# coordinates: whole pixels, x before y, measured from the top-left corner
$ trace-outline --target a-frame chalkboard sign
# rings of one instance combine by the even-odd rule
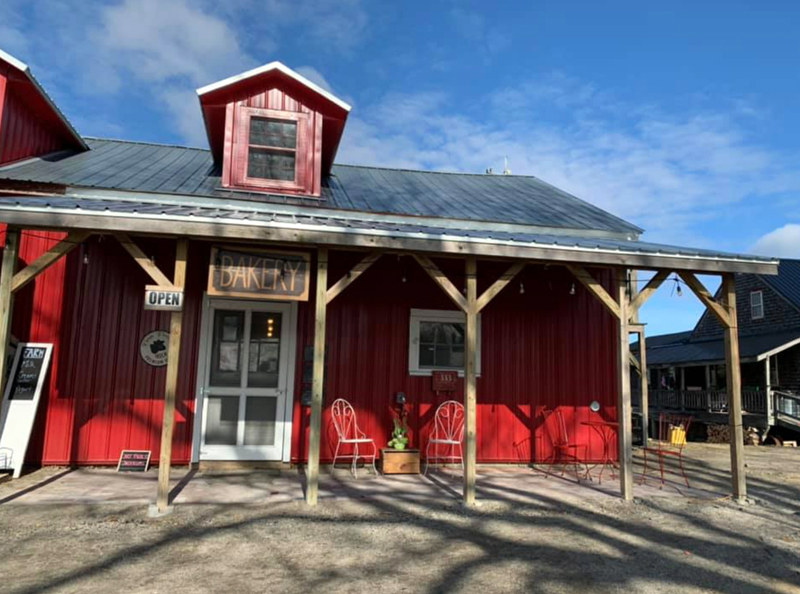
[[[42,390],[48,369],[53,345],[44,343],[20,343],[17,348],[2,403],[2,411],[0,415],[0,470],[14,470],[14,478],[20,477]]]

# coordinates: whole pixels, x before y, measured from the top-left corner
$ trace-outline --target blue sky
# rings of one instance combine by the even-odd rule
[[[232,0],[225,3],[196,0],[3,0],[0,4],[0,47],[26,62],[83,134],[204,146],[205,138],[193,89],[263,63],[278,59],[350,102],[354,106],[338,158],[340,162],[472,172],[502,168],[505,155],[514,174],[533,174],[646,228],[646,240],[800,258],[800,79],[797,75],[799,6],[789,2],[540,2],[383,2],[359,0]],[[692,327],[703,307],[686,291],[678,298],[669,284],[642,310],[650,335]]]

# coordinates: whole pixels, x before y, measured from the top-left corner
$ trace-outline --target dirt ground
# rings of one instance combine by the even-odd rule
[[[179,505],[169,518],[149,519],[143,504],[25,505],[15,493],[56,475],[56,470],[44,469],[11,484],[0,485],[0,591],[18,594],[40,592],[162,592],[172,594],[195,592],[381,592],[528,592],[532,593],[605,592],[687,593],[692,592],[800,593],[800,449],[747,447],[749,503],[741,505],[724,498],[699,498],[677,495],[642,498],[629,505],[612,496],[575,497],[517,494],[513,501],[495,498],[467,511],[455,498],[387,498],[343,497],[325,499],[313,510],[298,501],[242,506]],[[728,447],[689,444],[691,486],[724,494],[729,488]]]

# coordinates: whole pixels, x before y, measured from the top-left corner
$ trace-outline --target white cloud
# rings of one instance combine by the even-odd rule
[[[451,98],[441,93],[391,94],[353,114],[338,157],[343,162],[442,170],[482,172],[488,167],[501,172],[505,155],[514,174],[532,174],[648,229],[646,240],[707,245],[699,236],[698,227],[731,215],[735,208],[756,195],[766,204],[772,194],[800,189],[797,158],[766,149],[749,139],[747,125],[734,107],[727,111],[698,110],[670,114],[650,105],[645,108],[629,105],[588,83],[557,74],[538,83],[525,83],[473,98],[472,112],[453,110]],[[488,105],[493,109],[490,117],[479,107]]]
[[[800,224],[787,224],[764,235],[756,241],[751,250],[752,253],[767,256],[789,258],[800,258]]]
[[[109,127],[93,125],[94,117],[103,118],[86,107],[88,96],[92,105],[119,94],[153,98],[148,107],[165,111],[167,128],[191,144],[206,145],[201,115],[193,89],[281,57],[278,48],[298,42],[334,53],[352,52],[367,32],[367,16],[360,0],[241,0],[231,3],[221,3],[210,0],[115,0],[103,3],[80,0],[0,0],[0,48],[17,51],[19,58],[32,64],[37,75],[64,108],[77,107],[71,114],[75,120],[89,122],[89,130],[98,133]],[[330,87],[322,75],[315,70],[309,78]]]
[[[332,87],[322,74],[316,69],[310,66],[302,66],[295,68],[296,72],[330,93],[335,94]]]

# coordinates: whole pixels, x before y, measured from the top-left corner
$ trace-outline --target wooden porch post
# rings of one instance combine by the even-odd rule
[[[644,325],[640,325],[636,330],[639,339],[640,355],[639,363],[640,365],[640,412],[642,420],[642,432],[643,446],[647,447],[649,436],[649,375],[647,367],[646,340]]]
[[[771,357],[767,356],[764,361],[765,369],[765,411],[767,423],[767,429],[774,424],[774,410],[771,386],[771,365],[770,367]]]
[[[618,373],[619,391],[617,409],[617,415],[619,424],[618,439],[618,452],[620,468],[620,489],[622,498],[627,501],[633,499],[632,435],[632,413],[630,383],[629,305],[627,271],[621,268],[617,273],[619,318]]]
[[[466,262],[466,269],[467,305],[465,380],[465,419],[466,447],[463,497],[465,505],[474,505],[476,497],[476,458],[477,454],[476,439],[476,389],[477,317],[478,313],[477,302],[477,263],[475,257],[469,257]]]
[[[0,271],[0,400],[2,400],[5,390],[6,364],[9,340],[10,340],[14,300],[14,296],[12,292],[12,284],[18,256],[20,233],[17,228],[7,227],[6,240]]]
[[[157,513],[164,513],[169,506],[169,502],[171,459],[176,397],[182,328],[183,310],[172,312],[170,320],[170,335],[168,349],[168,357],[160,452],[157,494]],[[183,290],[185,285],[188,243],[186,239],[179,239],[177,243],[173,285],[175,289]]]
[[[727,388],[729,404],[730,443],[731,453],[732,489],[734,497],[740,502],[746,499],[746,480],[744,466],[744,444],[742,420],[741,379],[735,287],[735,276],[729,273],[723,276],[722,291],[727,312],[729,324],[724,325],[724,337],[726,360]]]
[[[312,389],[312,396],[307,473],[306,502],[312,506],[316,505],[318,500],[319,468],[320,446],[321,441],[322,407],[324,379],[325,344],[327,300],[328,252],[327,248],[319,248],[317,258],[314,349]]]

